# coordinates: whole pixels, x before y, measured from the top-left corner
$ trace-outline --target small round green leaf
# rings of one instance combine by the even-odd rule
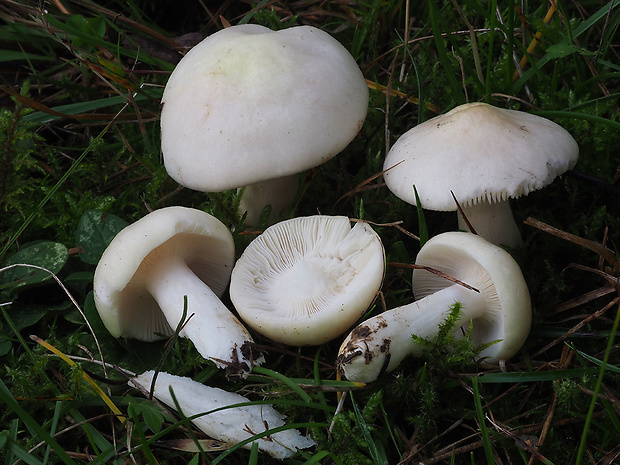
[[[119,217],[109,213],[97,210],[88,210],[82,216],[78,225],[76,233],[76,245],[83,250],[80,254],[81,260],[89,264],[96,265],[104,251],[112,240],[128,223]]]
[[[68,258],[68,252],[66,247],[62,244],[49,241],[41,241],[28,246],[23,247],[19,252],[12,256],[5,262],[0,270],[0,287],[9,288],[13,290],[29,285],[42,283],[52,278],[50,272],[57,274],[64,266]],[[46,269],[47,271],[27,266],[8,267],[16,264],[32,265]]]
[[[9,337],[1,331],[0,332],[0,358],[10,352],[12,347],[12,343]],[[2,449],[2,445],[0,440],[0,450]]]

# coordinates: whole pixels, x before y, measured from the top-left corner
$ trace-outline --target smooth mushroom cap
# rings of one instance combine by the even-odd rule
[[[190,269],[217,295],[221,296],[227,287],[234,262],[235,255],[232,235],[226,226],[216,218],[202,211],[183,207],[167,207],[152,212],[122,230],[104,252],[96,269],[94,280],[94,295],[96,306],[103,322],[110,333],[115,337],[133,338],[145,341],[151,341],[161,338],[157,335],[170,336],[173,331],[155,300],[144,287],[144,273],[148,273],[151,264],[154,259],[176,254],[182,258]]]
[[[567,131],[552,121],[526,112],[502,109],[483,103],[472,103],[459,106],[445,114],[435,117],[416,126],[401,136],[387,154],[383,169],[391,168],[384,175],[387,186],[396,196],[415,206],[416,202],[413,188],[415,184],[423,208],[441,211],[455,211],[456,207],[451,190],[461,205],[474,205],[486,202],[492,203],[522,196],[545,186],[558,176],[574,166],[578,157],[578,144]]]
[[[300,26],[274,32],[262,26],[247,24],[229,27],[210,36],[187,53],[171,75],[164,91],[161,119],[162,149],[166,169],[171,177],[182,185],[197,190],[209,192],[221,191],[297,173],[321,164],[342,151],[359,131],[366,116],[368,101],[368,89],[362,73],[350,53],[328,33],[310,26]]]
[[[213,438],[233,445],[271,429],[285,425],[285,417],[270,405],[250,405],[231,407],[236,404],[249,403],[250,399],[240,395],[217,388],[204,385],[187,377],[176,376],[160,371],[157,375],[154,392],[155,397],[170,407],[177,408],[171,393],[171,387],[178,404],[186,417],[206,413],[193,419],[192,422],[205,433]],[[297,429],[287,429],[245,444],[244,448],[251,449],[254,441],[260,450],[275,458],[282,459],[292,457],[298,450],[315,446],[314,440],[302,435]],[[131,379],[128,384],[141,387],[145,390],[149,390],[154,377],[154,371],[148,371]]]
[[[276,341],[295,346],[322,344],[342,334],[360,318],[376,297],[383,280],[385,268],[385,256],[381,240],[368,224],[359,222],[352,227],[348,217],[318,215],[287,220],[269,227],[249,245],[235,265],[231,276],[230,297],[242,320],[256,331]]]
[[[509,359],[522,347],[529,333],[531,324],[531,301],[528,288],[520,268],[511,255],[502,248],[494,246],[479,236],[464,232],[447,232],[433,237],[421,249],[416,258],[416,264],[433,268],[473,286],[485,296],[487,304],[484,316],[473,320],[472,343],[476,345],[497,341],[479,354],[489,363],[497,363],[503,359]],[[454,285],[451,281],[422,269],[414,269],[413,274],[413,289],[415,297],[418,301],[447,287]]]

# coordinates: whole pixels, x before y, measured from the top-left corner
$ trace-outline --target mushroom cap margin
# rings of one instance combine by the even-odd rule
[[[385,272],[385,255],[383,245],[378,235],[369,225],[359,222],[352,227],[347,216],[315,216],[295,218],[278,223],[267,229],[250,244],[236,263],[231,277],[230,296],[242,320],[256,331],[276,341],[295,346],[314,345],[326,342],[345,332],[360,318],[373,302],[382,284]]]
[[[416,204],[413,186],[415,186],[423,208],[440,211],[455,211],[456,207],[451,190],[461,205],[474,205],[485,202],[492,203],[522,196],[545,186],[576,164],[579,152],[578,144],[565,129],[550,120],[530,113],[499,108],[483,103],[470,103],[459,106],[444,114],[430,119],[409,130],[396,141],[388,153],[384,163],[385,181],[389,189],[398,197],[412,205]]]
[[[217,294],[221,296],[227,287],[234,262],[234,243],[231,232],[221,221],[209,214],[195,209],[175,206],[155,210],[119,232],[105,250],[96,268],[94,278],[94,298],[96,307],[104,324],[112,336],[151,341],[159,338],[154,334],[172,335],[172,329],[155,301],[144,287],[144,279],[139,275],[146,269],[145,258],[154,258],[154,253],[166,253],[166,247],[182,254],[189,267]],[[189,240],[191,244],[184,244],[181,238]]]
[[[498,341],[483,350],[480,354],[488,363],[497,363],[501,359],[508,359],[518,352],[528,336],[531,324],[531,301],[529,291],[520,267],[511,255],[503,249],[474,234],[466,232],[446,232],[431,238],[421,249],[416,259],[416,264],[433,268],[474,287],[489,297],[489,306],[484,318],[474,320],[472,338],[474,345]],[[417,300],[455,283],[424,270],[416,269],[413,273],[413,290]]]

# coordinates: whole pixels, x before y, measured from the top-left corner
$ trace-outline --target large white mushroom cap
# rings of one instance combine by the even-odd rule
[[[546,186],[558,176],[574,166],[578,157],[578,144],[564,128],[549,120],[526,112],[503,109],[483,103],[472,103],[459,106],[445,114],[435,117],[416,126],[401,136],[387,154],[384,164],[384,169],[392,168],[385,173],[385,180],[388,187],[396,196],[415,206],[414,184],[419,195],[422,208],[441,211],[455,211],[456,207],[451,190],[461,205],[476,205],[484,202],[493,203],[519,197]]]
[[[229,27],[210,36],[187,53],[171,75],[164,92],[161,118],[162,150],[166,168],[170,176],[182,185],[197,190],[209,192],[221,191],[298,173],[321,164],[342,151],[357,134],[365,118],[368,102],[368,89],[363,76],[354,59],[346,49],[326,32],[310,26],[299,26],[275,32],[263,26],[247,24]]]
[[[357,223],[352,227],[348,217],[316,215],[291,219],[273,225],[251,242],[235,265],[231,278],[230,295],[233,303],[243,321],[256,331],[276,341],[295,346],[314,345],[326,342],[345,332],[363,315],[375,298],[383,281],[385,266],[384,248],[379,237],[367,223]]]

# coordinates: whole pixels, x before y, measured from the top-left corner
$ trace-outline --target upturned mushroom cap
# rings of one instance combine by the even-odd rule
[[[269,405],[247,405],[231,407],[234,405],[247,403],[251,400],[240,395],[217,388],[204,385],[187,377],[176,376],[161,371],[157,376],[154,392],[155,397],[170,407],[177,408],[176,400],[186,418],[203,413],[191,421],[210,437],[227,443],[231,446],[268,430],[285,425],[285,416]],[[245,443],[244,448],[251,449],[253,443],[257,443],[259,450],[279,459],[289,458],[296,454],[298,450],[315,446],[315,441],[301,434],[297,429],[288,429]],[[148,391],[155,375],[153,371],[148,371],[130,380],[129,385],[137,385]],[[170,389],[172,389],[175,399],[173,399]]]
[[[461,205],[474,205],[484,202],[492,203],[522,196],[545,186],[558,176],[574,166],[578,157],[578,144],[567,131],[552,121],[526,112],[502,109],[483,103],[472,103],[459,106],[445,114],[435,117],[416,126],[401,136],[389,151],[384,162],[384,170],[393,167],[384,174],[387,186],[396,196],[415,206],[414,184],[419,195],[422,208],[441,211],[455,211],[456,207],[451,190]]]
[[[464,232],[447,232],[436,236],[429,240],[419,252],[416,259],[416,264],[433,268],[476,288],[484,299],[486,303],[483,316],[473,319],[472,344],[477,345],[498,341],[482,351],[479,355],[489,363],[497,363],[502,359],[509,359],[522,347],[529,333],[531,324],[531,301],[528,288],[520,268],[510,254],[503,249],[493,245],[477,235]],[[451,281],[422,269],[414,269],[413,274],[413,289],[415,297],[418,301],[447,287],[455,285]]]
[[[531,304],[528,290],[519,266],[506,251],[476,235],[464,232],[449,232],[438,235],[426,242],[418,254],[416,264],[444,272],[444,276],[438,276],[426,270],[414,270],[414,292],[417,299],[411,303],[381,313],[359,324],[345,339],[341,345],[337,359],[338,371],[351,381],[367,383],[396,368],[408,356],[423,356],[423,346],[411,338],[412,334],[427,339],[434,339],[438,333],[440,325],[444,323],[453,305],[458,301],[461,305],[461,313],[455,323],[459,335],[462,327],[473,326],[471,340],[474,346],[491,344],[479,353],[487,363],[497,363],[512,356],[520,349],[528,334],[531,322]],[[445,276],[461,281],[457,284]]]
[[[278,223],[268,228],[249,245],[235,265],[231,279],[230,293],[231,299],[242,320],[256,331],[276,341],[295,346],[322,344],[343,333],[361,317],[375,298],[383,281],[385,266],[384,248],[379,237],[366,223],[356,223],[353,227],[346,216],[316,216],[296,218]]]
[[[225,369],[228,379],[237,379],[247,376],[253,366],[263,363],[264,358],[257,349],[248,331],[221,301],[220,297],[229,279],[234,259],[234,243],[230,232],[217,218],[198,210],[181,207],[170,207],[152,212],[120,232],[112,241],[104,252],[95,272],[94,281],[95,304],[104,323],[113,336],[131,337],[147,341],[172,334],[172,328],[180,327],[178,335],[190,339],[202,357]]]
[[[216,294],[221,296],[227,287],[234,262],[234,241],[228,228],[216,218],[202,211],[183,207],[168,207],[154,211],[122,230],[104,252],[96,269],[94,280],[94,295],[96,306],[103,322],[110,333],[115,337],[133,338],[145,341],[152,341],[160,338],[156,334],[171,335],[172,329],[156,301],[144,287],[145,275],[156,260],[177,254],[199,278]]]
[[[343,150],[360,130],[367,111],[368,89],[363,76],[352,56],[340,43],[324,31],[308,26],[300,26],[274,32],[262,26],[249,24],[229,27],[210,36],[187,53],[171,75],[164,92],[161,118],[162,150],[166,168],[170,176],[182,185],[200,191],[213,192],[227,190],[270,179],[298,173],[323,163]]]

